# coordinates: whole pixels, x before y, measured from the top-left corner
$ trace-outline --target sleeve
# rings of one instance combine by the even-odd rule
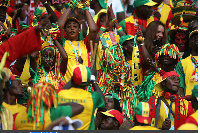
[[[184,92],[186,92],[186,87],[185,80],[185,76],[182,65],[181,61],[180,60],[177,64],[175,72],[176,71],[178,75],[179,73],[180,79],[180,87],[184,88]]]
[[[33,53],[33,52],[41,50],[42,46],[41,43],[40,34],[38,31],[36,34],[35,29],[36,28],[30,28],[30,29],[23,32],[9,39],[1,45],[0,46],[0,59],[2,58],[4,53],[7,52],[9,52],[9,55],[6,61],[5,67],[8,67],[9,69],[10,64],[16,59],[28,54]]]
[[[63,116],[67,116],[71,117],[72,115],[72,109],[69,105],[67,106],[59,106],[56,108],[51,108],[50,114],[51,120],[52,121],[53,121]]]
[[[119,24],[122,28],[125,33],[126,34],[127,34],[126,29],[126,21],[124,20],[122,20]]]
[[[7,13],[10,17],[12,13],[15,9],[11,8],[12,7],[8,7],[6,13],[7,11]]]
[[[98,92],[90,92],[92,96],[93,102],[93,109],[100,108],[105,108],[105,104],[104,100]]]

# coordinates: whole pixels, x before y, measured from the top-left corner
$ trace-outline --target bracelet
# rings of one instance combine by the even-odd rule
[[[85,7],[81,9],[84,10],[82,11],[89,10],[89,7]]]
[[[112,21],[112,23],[117,20],[118,21],[115,17]]]
[[[106,31],[106,27],[102,25],[100,29],[101,30],[105,32]]]
[[[112,21],[114,22],[118,22],[117,18],[116,20]]]
[[[116,28],[118,32],[124,31],[123,30],[121,26],[120,26]]]

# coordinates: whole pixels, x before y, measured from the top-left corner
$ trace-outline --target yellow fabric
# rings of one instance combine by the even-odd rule
[[[134,85],[137,86],[141,84],[143,79],[142,70],[141,66],[140,68],[140,64],[139,51],[138,46],[134,47],[133,45],[132,60],[131,65],[129,62],[129,66],[131,66],[132,70],[131,68],[132,72],[132,80]]]
[[[4,107],[1,113],[0,112],[2,122],[3,130],[12,130],[13,128],[13,116],[11,112],[6,108]]]
[[[180,130],[198,130],[198,128],[195,124],[189,123],[187,123],[182,125],[177,129]]]
[[[168,116],[167,116],[164,105],[163,101],[161,100],[160,112],[159,117],[158,124],[157,128],[161,129],[162,128],[162,124]],[[185,104],[186,115],[187,115],[188,107],[189,102],[187,100],[183,100],[183,101],[182,103],[182,99],[180,102],[180,106],[184,106],[182,105]],[[174,119],[172,113],[170,117],[171,121],[171,125],[174,126]],[[172,110],[175,114],[175,102],[173,102],[172,109]],[[171,101],[169,100],[171,99],[166,99],[166,100],[170,106]],[[182,109],[180,113],[183,114],[183,110]],[[166,107],[169,113],[169,110],[167,106]]]
[[[198,124],[198,109],[196,112],[191,115],[191,117],[193,117],[197,122]]]
[[[15,122],[15,126],[17,129],[18,130],[34,130],[33,123],[29,122],[28,121],[28,117],[27,119],[28,115],[26,111],[26,107],[25,109],[21,110],[17,116],[16,115]],[[48,111],[47,114],[46,114],[44,119],[45,121],[44,129],[48,127],[51,123],[50,115],[50,111]],[[43,130],[43,124],[38,123],[37,128],[37,130]]]
[[[31,77],[29,69],[30,65],[30,58],[28,55],[24,66],[23,71],[20,77],[22,84],[28,84],[29,80],[30,76]]]
[[[13,115],[20,112],[22,110],[27,108],[19,104],[13,105],[8,104],[4,102],[3,103],[2,105],[8,109],[12,114]]]
[[[150,108],[149,110],[149,104],[148,103],[144,103],[143,105],[142,103],[142,108],[143,112],[142,110],[142,116],[145,117],[149,117],[149,112]]]
[[[74,119],[79,119],[83,122],[83,126],[78,129],[79,130],[88,130],[89,126],[90,126],[91,118],[93,114],[92,115],[93,107],[93,102],[91,93],[86,91],[82,89],[76,88],[71,88],[67,90],[63,90],[58,93],[58,103],[74,102],[80,104],[81,106],[82,104],[84,108],[83,112],[71,118]],[[86,100],[83,100],[84,99]]]
[[[70,80],[73,74],[73,66],[77,64],[78,62],[76,61],[74,49],[73,47],[68,40],[66,40],[64,46],[64,48],[68,56],[68,60],[67,69],[66,73],[64,77],[66,83]],[[84,43],[83,39],[82,41],[75,41],[72,42],[76,49],[77,53],[77,58],[79,57],[79,53],[78,42],[79,42],[79,44],[81,51],[81,57],[83,60],[83,65],[87,66],[88,68],[88,54],[86,46]]]
[[[186,91],[185,95],[191,95],[192,93],[192,89],[194,88],[194,84],[195,86],[198,82],[191,81],[191,77],[194,70],[193,67],[192,63],[191,56],[190,56],[182,60],[181,61],[182,65],[185,76]],[[198,56],[193,56],[197,61],[198,61]]]
[[[156,127],[148,126],[147,126],[135,126],[132,128],[128,130],[161,130],[157,128]]]
[[[103,54],[103,50],[101,41],[99,41],[99,43],[96,54],[96,70],[100,70],[101,68],[101,63],[103,63],[99,61],[102,59]],[[120,36],[119,35],[115,35],[115,39],[118,44],[119,42]]]
[[[166,24],[168,17],[170,10],[171,12],[171,7],[169,5],[165,4],[162,2],[158,7],[157,11],[158,10],[159,11],[161,7],[162,9],[160,13],[161,15],[160,21],[164,24],[166,25]],[[163,6],[163,4],[164,4],[164,5]]]

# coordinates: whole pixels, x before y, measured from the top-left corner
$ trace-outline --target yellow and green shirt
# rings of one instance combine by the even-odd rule
[[[6,107],[12,114],[13,115],[20,112],[21,110],[26,109],[26,107],[21,105],[17,103],[16,105],[11,105],[4,102],[2,103],[3,107]]]
[[[177,66],[176,67],[176,71],[180,76],[180,87],[184,88],[185,95],[190,95],[192,94],[192,90],[194,87],[194,85],[198,84],[198,81],[195,81],[191,80],[192,74],[193,73],[195,68],[194,69],[193,64],[191,58],[192,55],[191,55],[186,58],[178,62]],[[198,56],[193,56],[197,61],[198,63]]]
[[[69,40],[63,39],[63,47],[65,50],[68,56],[68,59],[67,70],[64,77],[66,83],[70,80],[73,74],[73,66],[77,64],[78,63],[75,57],[75,54],[74,49],[72,45],[71,45]],[[79,51],[80,53],[78,45],[79,44],[81,52],[81,57],[83,60],[83,65],[87,66],[88,68],[90,65],[90,59],[89,57],[90,47],[87,43],[87,37],[86,39],[79,41],[72,41],[73,46],[74,45],[75,49],[77,52],[77,59],[79,56]]]
[[[58,101],[59,103],[74,102],[84,106],[84,108],[83,112],[71,118],[74,119],[78,119],[82,120],[83,124],[84,125],[77,130],[95,130],[94,115],[95,110],[98,108],[104,108],[105,106],[104,100],[98,92],[88,92],[85,90],[78,88],[76,88],[72,87],[72,88],[65,90],[61,90],[58,94]]]
[[[48,127],[51,123],[53,121],[63,116],[67,116],[71,117],[72,115],[72,110],[70,106],[59,106],[56,108],[53,107],[45,114],[44,119],[45,120],[44,124],[38,123],[37,128],[37,130],[43,130]],[[17,129],[18,130],[34,130],[34,126],[33,122],[28,121],[28,112],[27,114],[26,108],[22,110],[15,116],[15,126]]]

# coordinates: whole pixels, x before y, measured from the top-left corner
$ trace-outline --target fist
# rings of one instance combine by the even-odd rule
[[[169,130],[171,127],[171,120],[169,119],[165,119],[165,120],[162,125],[162,130]]]

